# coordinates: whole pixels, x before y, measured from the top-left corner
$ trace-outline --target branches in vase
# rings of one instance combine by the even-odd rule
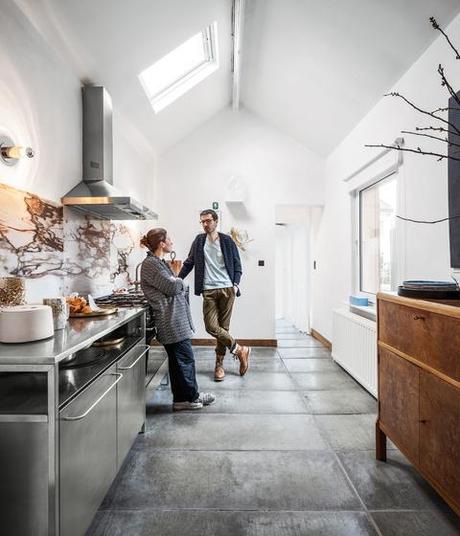
[[[403,130],[401,132],[410,136],[417,136],[432,139],[446,144],[449,150],[446,154],[436,151],[429,151],[425,150],[420,147],[403,147],[399,144],[366,144],[365,147],[378,147],[436,157],[438,161],[447,159],[460,161],[460,151],[456,150],[452,150],[452,148],[460,148],[460,127],[440,115],[438,115],[453,110],[460,112],[460,98],[455,91],[447,78],[443,66],[439,64],[437,72],[441,80],[441,86],[447,89],[448,93],[455,103],[455,107],[440,107],[431,111],[424,109],[405,96],[398,92],[393,92],[383,95],[401,99],[409,106],[416,111],[434,120],[436,124],[420,127],[416,127],[415,131],[411,130]],[[433,28],[441,33],[455,54],[455,59],[460,60],[460,54],[457,48],[453,44],[447,34],[442,30],[434,17],[430,17],[429,20]],[[437,136],[425,133],[426,131],[430,131],[446,134],[446,137]]]

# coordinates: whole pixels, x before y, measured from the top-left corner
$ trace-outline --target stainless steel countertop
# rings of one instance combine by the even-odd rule
[[[117,313],[105,317],[71,318],[65,329],[55,331],[53,337],[39,341],[15,344],[8,344],[0,343],[0,365],[39,365],[56,364],[68,355],[83,348],[103,336],[109,333],[131,319],[146,311],[141,307],[133,308],[120,308]]]

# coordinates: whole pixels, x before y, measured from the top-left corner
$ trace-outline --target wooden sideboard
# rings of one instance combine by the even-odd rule
[[[377,297],[378,381],[378,417],[376,425],[376,458],[386,462],[386,438],[390,438],[421,474],[460,516],[460,300],[442,302],[411,299],[380,292]]]

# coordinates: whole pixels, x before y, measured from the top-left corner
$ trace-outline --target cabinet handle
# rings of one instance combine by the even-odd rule
[[[117,377],[117,378],[92,405],[82,414],[77,416],[67,417],[61,418],[66,421],[75,421],[80,420],[86,417],[96,406],[112,389],[118,382],[122,379],[123,375],[119,373],[109,374]]]
[[[413,317],[414,320],[425,320],[425,317],[422,315],[414,314]]]
[[[143,356],[147,353],[150,348],[150,346],[146,345],[145,344],[144,349],[142,352],[134,362],[130,365],[126,367],[119,366],[118,369],[119,370],[128,370],[132,369]]]

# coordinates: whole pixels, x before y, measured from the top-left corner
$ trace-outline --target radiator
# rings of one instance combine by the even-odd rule
[[[367,390],[377,398],[377,353],[376,330],[376,322],[367,319],[346,310],[336,309],[333,313],[332,354],[333,359],[339,364]]]

